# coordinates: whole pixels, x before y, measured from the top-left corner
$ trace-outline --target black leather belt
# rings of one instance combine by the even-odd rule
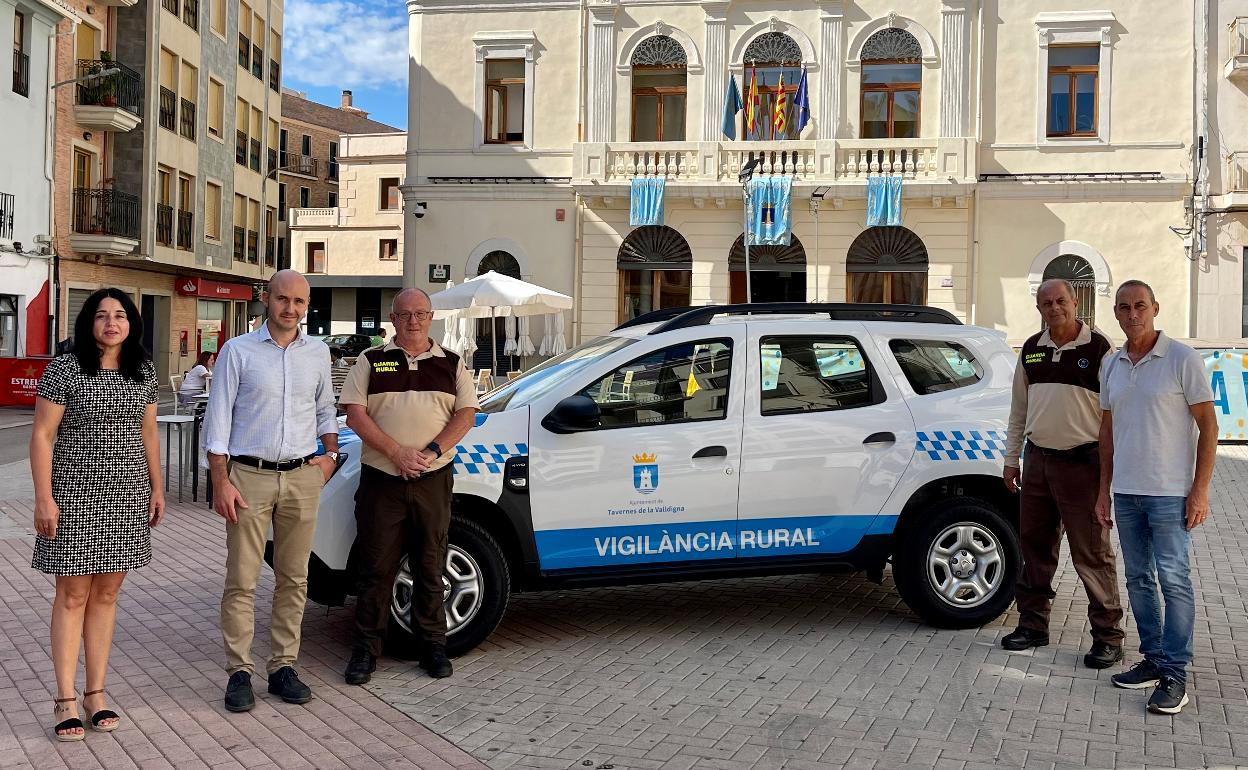
[[[311,454],[306,457],[279,461],[269,461],[250,456],[232,456],[230,460],[263,470],[283,472],[300,468],[317,455]]]
[[[1027,451],[1034,451],[1047,456],[1083,459],[1091,454],[1095,454],[1099,449],[1099,442],[1090,442],[1071,448],[1063,450],[1053,449],[1040,446],[1028,440],[1027,445]]]

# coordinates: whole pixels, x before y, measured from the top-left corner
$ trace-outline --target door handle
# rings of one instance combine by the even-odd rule
[[[727,457],[727,449],[725,446],[717,445],[705,447],[699,450],[692,455],[692,459],[698,459],[714,457]]]
[[[894,443],[896,442],[896,437],[894,433],[890,432],[878,432],[870,435],[863,440],[863,445]]]

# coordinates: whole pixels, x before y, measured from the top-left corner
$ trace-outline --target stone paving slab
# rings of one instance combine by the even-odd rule
[[[31,504],[0,500],[0,768],[103,768],[112,769],[197,768],[420,768],[424,770],[483,768],[480,762],[363,689],[344,685],[340,674],[349,651],[342,622],[326,623],[326,609],[309,604],[299,671],[316,694],[305,706],[286,704],[266,693],[263,676],[254,677],[258,705],[247,714],[229,714],[221,704],[226,681],[218,620],[224,561],[224,523],[203,505],[173,504],[163,525],[154,532],[155,561],[148,567],[131,573],[121,594],[108,686],[109,697],[126,722],[113,734],[89,732],[82,743],[55,743],[50,730],[54,684],[47,642],[53,580],[31,569]],[[267,658],[272,573],[265,568],[257,595],[256,661]]]
[[[1221,447],[1212,498],[1213,519],[1194,533],[1194,579],[1197,592],[1196,658],[1190,673],[1191,704],[1177,717],[1147,714],[1147,691],[1116,690],[1108,680],[1119,668],[1098,672],[1082,667],[1081,657],[1090,641],[1086,599],[1066,555],[1060,568],[1049,647],[1017,654],[1001,650],[997,640],[1018,622],[1013,612],[981,630],[941,631],[920,624],[898,598],[890,577],[879,587],[856,576],[814,575],[555,592],[515,596],[501,627],[483,646],[457,661],[455,678],[432,681],[409,663],[386,660],[368,689],[494,768],[596,768],[673,770],[755,768],[1119,768],[1248,766],[1248,446]],[[1128,614],[1128,664],[1139,659],[1133,622]],[[328,624],[344,624],[346,613],[335,613]]]

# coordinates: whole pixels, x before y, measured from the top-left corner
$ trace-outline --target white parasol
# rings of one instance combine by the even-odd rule
[[[560,355],[567,351],[567,344],[564,335],[564,316],[562,312],[558,312],[553,315],[554,327],[552,334],[552,343],[550,355]]]
[[[517,326],[515,316],[507,316],[505,323],[505,343],[503,351],[504,355],[513,355],[517,354],[518,346],[516,338]]]
[[[530,316],[521,316],[519,319],[519,336],[517,342],[517,351],[519,356],[530,356],[535,354],[536,350],[533,344],[530,334]]]
[[[458,328],[457,351],[465,361],[466,366],[472,369],[472,357],[477,348],[476,339],[476,321],[461,315],[458,319],[457,324]]]
[[[441,343],[441,347],[454,352],[458,350],[459,344],[459,338],[457,332],[458,319],[456,314],[450,314],[443,318],[444,332]],[[454,286],[453,280],[448,280],[446,288],[450,288]]]

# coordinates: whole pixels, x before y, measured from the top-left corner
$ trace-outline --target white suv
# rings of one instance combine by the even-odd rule
[[[889,562],[901,597],[925,622],[944,627],[976,627],[995,618],[1009,606],[1021,561],[1017,535],[1017,502],[1000,481],[1014,356],[999,333],[961,324],[945,311],[919,306],[786,303],[669,309],[641,317],[544,363],[487,395],[474,427],[456,448],[453,512],[445,577],[449,652],[459,655],[483,641],[501,621],[511,591],[859,569],[879,583]],[[350,553],[355,534],[354,495],[359,476],[358,438],[344,427],[339,440],[346,459],[323,493],[308,590],[317,602],[340,605],[352,590]],[[412,581],[405,561],[393,590],[392,617],[399,644],[412,640],[408,614]]]

